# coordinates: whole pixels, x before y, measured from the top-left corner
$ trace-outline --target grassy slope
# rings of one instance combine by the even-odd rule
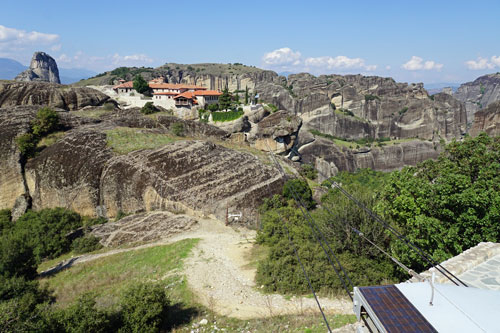
[[[114,129],[106,131],[108,146],[112,148],[115,153],[120,154],[126,154],[133,151],[141,149],[155,149],[173,142],[177,139],[165,134],[148,132],[150,131],[143,129],[119,127]]]
[[[48,278],[42,279],[42,283],[53,289],[59,306],[67,306],[78,296],[88,291],[97,292],[100,304],[113,306],[117,298],[124,289],[134,281],[152,281],[163,280],[168,273],[182,267],[182,261],[188,254],[198,241],[197,239],[187,239],[171,244],[120,253],[85,263],[79,264]]]

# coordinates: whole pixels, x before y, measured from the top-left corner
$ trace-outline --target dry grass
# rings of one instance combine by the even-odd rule
[[[45,137],[42,138],[38,144],[37,147],[47,147],[55,143],[61,139],[65,136],[65,132],[61,131],[60,131],[49,134]]]
[[[77,296],[90,291],[97,292],[99,303],[113,306],[122,291],[133,282],[140,281],[154,281],[163,280],[166,275],[172,271],[182,267],[182,261],[196,244],[199,239],[187,239],[172,244],[147,248],[120,253],[89,262],[76,265],[51,277],[42,279],[41,282],[54,290],[58,306],[68,306]]]

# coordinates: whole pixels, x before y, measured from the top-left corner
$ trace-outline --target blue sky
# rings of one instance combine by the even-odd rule
[[[307,71],[314,74],[345,73],[391,76],[399,81],[432,83],[470,81],[483,74],[500,71],[500,1],[258,1],[118,1],[37,1],[17,0],[2,2],[0,14],[0,57],[13,58],[27,65],[33,51],[42,50],[53,56],[63,68],[85,68],[99,72],[121,66],[158,66],[166,62],[190,63],[209,62],[230,63],[238,62],[274,70],[294,72]]]

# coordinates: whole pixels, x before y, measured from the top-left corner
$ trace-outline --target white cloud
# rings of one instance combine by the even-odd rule
[[[21,30],[0,25],[0,56],[5,57],[12,57],[17,59],[22,58],[25,60],[29,59],[35,50],[39,50],[46,47],[50,48],[55,46],[59,41],[59,35],[55,34],[51,34],[34,31],[29,31]]]
[[[355,69],[359,69],[367,71],[372,71],[376,69],[377,65],[366,65],[364,60],[360,58],[349,58],[345,56],[338,56],[334,57],[325,56],[321,57],[312,57],[306,58],[304,62],[307,67],[316,67],[323,68],[329,70],[338,70]]]
[[[433,61],[425,61],[420,57],[416,56],[412,56],[412,57],[409,61],[402,65],[402,68],[413,71],[420,70],[435,70],[439,71],[443,68],[443,64],[439,64]]]
[[[286,47],[285,48],[281,48],[265,54],[262,59],[264,65],[268,66],[285,65],[299,65],[301,60],[301,56],[300,52],[293,52],[290,48]]]
[[[333,71],[351,71],[373,71],[378,67],[375,65],[367,65],[363,59],[359,58],[351,58],[344,56],[338,56],[334,57],[328,56],[303,58],[301,53],[299,51],[295,51],[287,47],[285,47],[266,53],[262,59],[262,66],[265,68],[281,71],[285,71],[300,72],[305,71],[317,74],[331,73]]]
[[[391,66],[388,65],[384,68],[387,70],[391,70]]]
[[[486,58],[478,57],[477,60],[470,60],[465,62],[467,68],[473,70],[477,70],[492,69],[496,67],[500,67],[500,56],[492,56],[490,60]]]
[[[131,67],[134,66],[144,66],[151,65],[155,60],[144,54],[135,54],[122,56],[116,53],[112,55],[102,56],[91,56],[86,54],[81,51],[77,51],[72,57],[64,53],[57,57],[57,62],[64,68],[84,68],[96,71],[104,71],[116,68],[116,67],[127,66]]]

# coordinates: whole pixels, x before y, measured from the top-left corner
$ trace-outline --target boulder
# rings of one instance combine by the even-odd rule
[[[49,55],[43,52],[35,52],[30,63],[30,67],[25,71],[19,74],[15,79],[17,81],[35,81],[48,82],[53,83],[60,84],[59,71],[55,59]]]

